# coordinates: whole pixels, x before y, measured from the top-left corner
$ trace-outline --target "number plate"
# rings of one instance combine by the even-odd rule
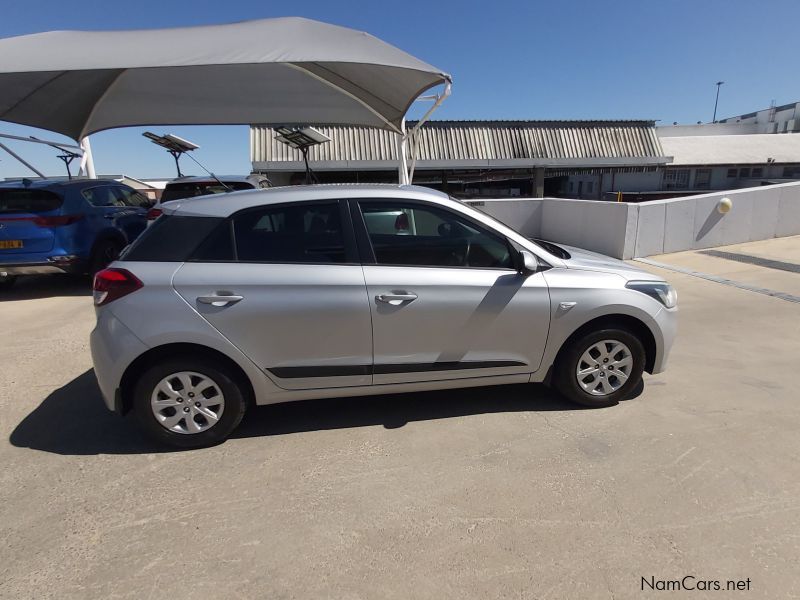
[[[23,248],[23,242],[20,240],[0,240],[0,249],[14,249]]]

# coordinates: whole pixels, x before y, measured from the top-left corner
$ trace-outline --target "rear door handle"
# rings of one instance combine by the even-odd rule
[[[376,302],[387,303],[394,306],[398,306],[404,303],[410,303],[418,298],[417,294],[406,292],[396,292],[398,293],[380,294],[376,296]]]
[[[218,292],[216,295],[202,296],[196,298],[199,303],[206,304],[217,307],[222,307],[237,303],[243,299],[243,296],[237,295],[227,292]]]

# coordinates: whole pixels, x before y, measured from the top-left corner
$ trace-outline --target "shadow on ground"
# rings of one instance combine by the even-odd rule
[[[389,429],[398,428],[413,422],[481,414],[505,412],[582,410],[581,408],[563,400],[545,386],[534,384],[490,387],[365,397],[312,400],[257,407],[249,411],[233,438],[259,437],[325,430],[381,425]],[[150,442],[141,435],[131,418],[120,418],[105,409],[93,370],[89,370],[53,392],[15,428],[10,437],[12,445],[65,455],[128,454],[162,452],[171,450]],[[644,388],[641,384],[629,397],[638,396]]]
[[[0,302],[22,300],[57,297],[82,296],[88,296],[92,295],[91,283],[88,277],[84,276],[64,275],[24,276],[18,278],[12,287],[7,290],[0,290]]]

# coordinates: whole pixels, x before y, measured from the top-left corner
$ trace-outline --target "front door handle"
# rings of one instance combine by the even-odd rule
[[[237,303],[243,299],[243,296],[237,295],[230,292],[218,292],[214,295],[196,297],[199,303],[206,304],[217,307],[222,307]]]
[[[380,294],[375,297],[377,302],[387,303],[394,306],[398,306],[404,303],[410,303],[418,298],[417,294],[406,292],[399,292],[396,293]]]

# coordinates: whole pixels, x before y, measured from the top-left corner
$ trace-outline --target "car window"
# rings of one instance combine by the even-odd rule
[[[45,190],[31,189],[21,189],[8,188],[4,189],[0,189],[0,213],[35,213],[48,212],[60,208],[62,204],[62,198],[56,194]]]
[[[239,261],[295,263],[346,263],[345,247],[338,202],[296,204],[257,209],[237,214],[233,218],[236,253]]]
[[[117,206],[146,207],[153,204],[153,202],[140,192],[130,188],[120,186],[113,188],[118,199]]]
[[[359,202],[378,265],[379,264],[398,265],[488,268],[512,268],[512,260],[507,239],[490,231],[455,213],[444,209],[424,206],[416,203],[372,202]]]
[[[178,262],[187,261],[198,246],[205,245],[204,241],[223,225],[227,222],[220,218],[212,217],[199,217],[176,215],[163,215],[153,222],[122,254],[122,259],[130,261]]]
[[[114,193],[112,186],[97,186],[90,188],[84,189],[81,193],[86,200],[92,205],[98,207],[115,206],[119,204],[119,201]]]

